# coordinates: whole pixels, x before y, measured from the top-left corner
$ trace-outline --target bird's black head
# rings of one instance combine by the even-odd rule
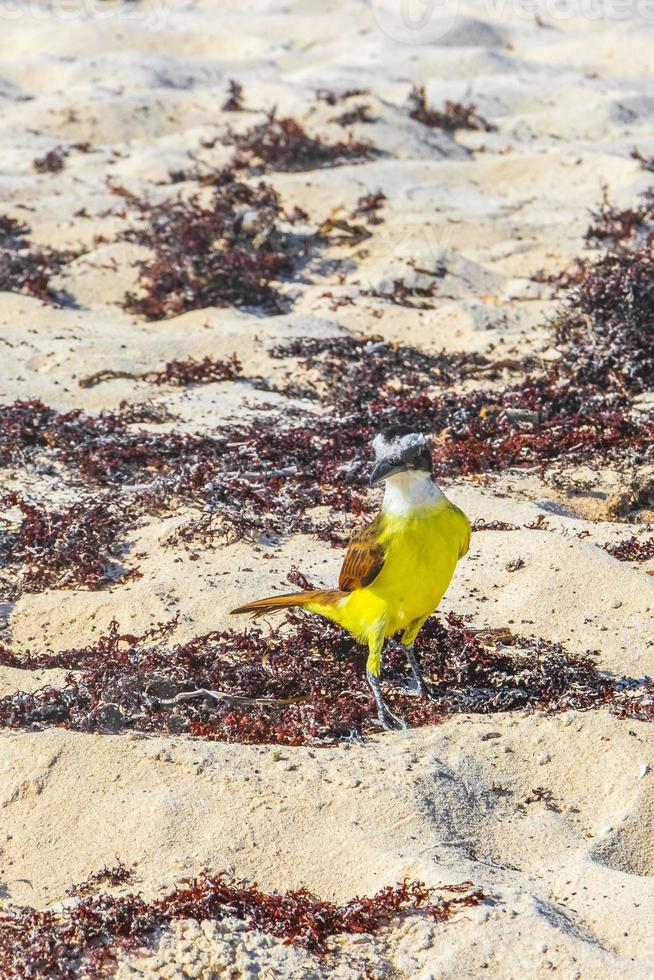
[[[370,478],[371,485],[375,485],[399,473],[415,471],[421,471],[431,476],[432,470],[432,464],[431,455],[424,436],[409,429],[397,427],[378,434],[373,441],[373,447],[376,458],[376,463]]]

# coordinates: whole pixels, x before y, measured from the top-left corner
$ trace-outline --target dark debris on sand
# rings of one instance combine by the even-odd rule
[[[391,422],[432,433],[435,470],[441,479],[513,469],[605,464],[632,469],[654,462],[654,417],[633,405],[633,395],[652,388],[654,364],[649,341],[654,312],[652,256],[640,245],[630,249],[623,243],[587,266],[556,321],[559,359],[534,369],[531,377],[482,389],[471,386],[476,379],[501,379],[491,359],[475,354],[429,354],[374,338],[302,338],[272,349],[274,359],[299,358],[312,383],[298,387],[296,377],[285,388],[255,381],[256,386],[320,402],[321,412],[308,414],[299,408],[282,419],[274,414],[203,435],[145,430],[110,412],[91,418],[79,412],[58,413],[37,402],[17,403],[0,409],[0,465],[57,464],[92,487],[117,488],[129,496],[129,513],[159,513],[181,502],[199,511],[178,534],[181,541],[210,543],[219,538],[311,532],[338,544],[348,535],[341,521],[316,521],[309,513],[314,505],[325,505],[350,518],[368,512],[373,505],[366,492],[367,448],[374,432]],[[199,380],[206,365],[200,363],[183,372],[179,365],[165,372],[166,380]]]
[[[201,434],[147,429],[119,413],[58,412],[35,400],[0,408],[0,466],[29,470],[55,466],[71,487],[82,483],[89,496],[54,515],[28,500],[15,501],[24,514],[20,528],[2,527],[0,541],[4,563],[25,589],[69,585],[97,588],[112,581],[116,543],[137,518],[188,507],[193,514],[172,540],[192,547],[245,537],[270,539],[304,531],[340,546],[349,536],[349,523],[375,506],[367,493],[368,448],[372,435],[390,421],[431,433],[438,478],[583,464],[620,466],[633,470],[654,462],[654,416],[634,403],[635,396],[653,390],[654,265],[641,223],[611,216],[612,223],[629,230],[596,259],[583,264],[555,323],[558,360],[517,365],[509,382],[491,358],[473,354],[430,354],[375,338],[301,338],[274,348],[272,358],[300,360],[309,382],[298,392],[297,379],[273,390],[319,403],[319,413],[299,406],[283,418],[275,414]],[[371,715],[370,696],[362,679],[361,654],[335,627],[292,619],[293,642],[271,638],[270,661],[261,663],[259,632],[214,634],[169,651],[111,639],[100,663],[77,664],[84,674],[70,678],[68,687],[3,700],[4,723],[28,727],[43,721],[88,730],[129,726],[248,741],[321,742],[366,729]],[[287,261],[278,195],[264,184],[252,189],[227,174],[206,206],[195,199],[164,207],[143,205],[143,226],[134,239],[151,244],[158,258],[143,272],[151,287],[141,311],[157,317],[214,300],[218,288],[222,301],[271,297],[259,263]],[[616,694],[590,663],[548,647],[538,652],[488,653],[464,642],[475,657],[458,661],[435,624],[425,630],[427,672],[437,695],[435,703],[408,702],[390,688],[389,701],[412,725],[432,722],[451,710],[505,710],[511,707],[617,705]],[[307,700],[290,704],[242,706],[191,699],[162,710],[161,703],[198,686],[244,697],[284,700],[304,691]],[[221,259],[243,250],[257,266],[256,283],[228,262],[221,267],[226,279],[209,275],[217,234],[224,235]],[[213,365],[172,363],[161,379],[185,384],[204,379]],[[251,230],[245,215],[252,204],[269,215],[269,222]],[[2,227],[5,243],[23,239],[24,228],[8,219]],[[336,517],[326,520],[311,513],[319,505],[331,507]],[[495,384],[482,390],[474,382],[491,378]],[[121,507],[112,509],[103,493],[110,493]],[[457,677],[446,671],[459,662]],[[443,642],[448,656],[437,660]]]
[[[133,212],[139,215],[139,222],[123,235],[126,239],[152,249],[153,257],[140,264],[140,294],[127,294],[125,302],[126,308],[151,320],[158,320],[192,310],[213,306],[237,306],[259,308],[269,313],[281,312],[283,305],[279,292],[273,284],[278,279],[289,276],[306,255],[310,245],[310,236],[302,236],[288,227],[277,191],[264,182],[254,185],[243,183],[227,168],[213,180],[210,198],[196,196],[153,204],[122,191]]]
[[[235,146],[234,166],[238,169],[245,168],[256,173],[272,171],[283,172],[308,171],[350,162],[361,162],[378,155],[379,151],[369,141],[357,140],[351,135],[346,139],[331,143],[315,136],[310,136],[297,120],[287,117],[278,117],[273,109],[263,122],[257,124],[243,134],[229,134],[229,142]]]
[[[113,973],[118,955],[135,951],[156,940],[158,931],[177,920],[220,921],[229,917],[243,921],[249,930],[259,930],[318,955],[328,955],[327,941],[334,936],[375,934],[399,918],[420,913],[438,923],[448,921],[460,910],[479,905],[485,898],[484,892],[470,881],[432,888],[417,880],[385,887],[372,897],[356,897],[340,905],[322,900],[304,888],[280,894],[263,892],[257,885],[239,881],[222,874],[183,880],[170,892],[148,902],[138,894],[88,896],[62,911],[38,910],[28,906],[6,906],[0,914],[0,971],[5,978],[51,978],[57,980],[91,980]]]
[[[602,546],[608,553],[620,561],[626,562],[645,561],[649,560],[654,557],[654,538],[640,539],[635,536],[632,536],[627,539],[617,542],[608,543]]]
[[[122,552],[118,541],[129,525],[128,513],[109,495],[86,498],[56,510],[49,510],[41,504],[31,502],[20,494],[11,491],[0,498],[0,512],[15,508],[21,513],[20,521],[0,527],[0,562],[3,570],[13,575],[9,580],[0,579],[3,594],[14,599],[20,594],[39,592],[49,589],[80,588],[95,590],[121,583],[139,576],[138,569],[123,571],[118,560]]]
[[[609,251],[588,267],[581,281],[574,287],[556,326],[556,340],[563,350],[562,367],[573,384],[583,385],[588,393],[598,396],[603,390],[616,398],[654,389],[654,257],[650,243],[630,248],[623,245]]]
[[[494,127],[479,114],[476,105],[472,104],[465,105],[454,101],[446,100],[441,110],[428,107],[425,86],[414,85],[409,96],[409,117],[426,126],[452,132],[459,130],[480,130],[488,132],[493,131]]]
[[[135,876],[134,871],[123,863],[120,858],[116,858],[116,864],[110,867],[106,866],[89,876],[83,881],[69,887],[66,891],[68,897],[81,897],[98,891],[100,885],[116,887],[130,883]]]
[[[62,303],[66,298],[63,293],[52,286],[51,279],[59,274],[66,265],[78,256],[72,250],[60,250],[32,244],[27,237],[30,231],[29,226],[11,217],[0,216],[0,290],[28,295],[48,303]]]
[[[365,679],[365,651],[334,624],[288,612],[285,625],[268,637],[257,625],[244,632],[217,631],[171,647],[166,635],[138,637],[121,633],[117,622],[94,645],[55,653],[17,655],[0,646],[0,664],[25,669],[62,668],[70,671],[65,686],[15,693],[0,699],[0,726],[32,730],[55,725],[82,732],[121,732],[133,730],[151,733],[184,734],[230,742],[323,746],[377,732],[374,703]],[[423,701],[405,693],[409,678],[404,652],[391,645],[385,659],[385,697],[391,709],[413,727],[437,723],[452,712],[492,713],[520,709],[535,711],[587,710],[607,705],[617,714],[654,721],[654,689],[649,683],[634,692],[629,680],[616,681],[598,671],[591,655],[574,655],[558,645],[534,638],[518,638],[505,631],[499,639],[470,629],[452,614],[446,624],[430,619],[419,636],[417,651],[433,697]]]
[[[222,106],[223,111],[232,112],[238,112],[243,111],[245,105],[243,85],[235,80],[230,80],[228,84],[228,96]]]
[[[504,378],[492,359],[475,354],[429,354],[374,338],[301,338],[272,349],[274,359],[299,359],[311,382],[273,388],[262,380],[252,382],[258,387],[320,402],[321,413],[289,412],[283,420],[274,415],[203,435],[141,430],[119,414],[105,413],[93,419],[78,412],[58,413],[37,402],[16,403],[0,409],[0,465],[57,464],[90,487],[119,489],[130,499],[126,513],[159,513],[182,502],[199,511],[177,535],[186,544],[247,536],[312,532],[338,545],[348,536],[342,521],[315,521],[309,511],[321,503],[351,518],[370,511],[372,504],[366,492],[367,447],[374,432],[391,422],[432,433],[435,470],[440,479],[515,469],[605,464],[632,470],[654,463],[654,417],[632,403],[635,396],[654,387],[651,333],[654,320],[654,268],[650,249],[629,238],[585,266],[554,324],[560,358],[532,368],[531,377],[521,380],[528,363],[514,367],[517,379],[480,390],[473,381]],[[222,213],[192,208],[188,233],[208,244]],[[199,381],[212,366],[200,361],[189,366],[169,365],[160,380]],[[158,315],[162,315],[175,294],[174,306],[184,303],[184,287],[163,275]],[[180,247],[169,226],[164,223],[162,253]],[[270,235],[275,235],[276,197],[260,190],[271,206]],[[240,200],[241,186],[229,180],[226,200]],[[183,226],[187,218],[186,205],[180,205]]]
[[[227,358],[219,359],[208,356],[198,359],[190,356],[183,359],[175,359],[167,363],[163,369],[140,372],[133,372],[108,368],[100,370],[90,375],[80,378],[78,382],[79,387],[89,388],[109,380],[118,379],[140,380],[160,386],[167,385],[178,387],[186,387],[199,384],[207,384],[223,381],[233,381],[242,376],[242,365],[235,354]]]

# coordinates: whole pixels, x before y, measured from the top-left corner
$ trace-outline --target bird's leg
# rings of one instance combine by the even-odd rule
[[[403,633],[401,644],[410,667],[414,682],[414,686],[408,693],[423,697],[429,697],[429,690],[423,677],[414,650],[414,642],[417,635],[424,622],[424,618],[411,624]]]
[[[414,685],[408,693],[413,694],[422,698],[428,696],[429,692],[421,671],[412,645],[406,645],[403,640],[402,646],[413,676]]]
[[[376,703],[379,723],[386,730],[403,730],[407,728],[406,722],[391,712],[385,703],[381,692],[379,676],[374,675],[371,671],[367,671],[367,679],[372,691]]]
[[[384,640],[382,636],[369,639],[369,653],[366,666],[366,676],[374,697],[377,709],[379,723],[386,730],[406,729],[406,724],[403,720],[392,714],[385,703],[381,691],[380,683],[381,663],[381,654]]]

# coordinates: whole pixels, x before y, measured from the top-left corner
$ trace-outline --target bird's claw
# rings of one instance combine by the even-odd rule
[[[414,679],[398,686],[400,691],[405,695],[425,699],[430,699],[431,693],[427,685],[424,681],[421,683]]]
[[[405,721],[386,709],[385,711],[378,713],[378,722],[385,731],[396,731],[407,730],[408,727]]]
[[[402,648],[404,652],[410,667],[412,676],[412,684],[410,681],[403,689],[403,693],[413,696],[429,699],[431,695],[430,689],[424,679],[414,651],[412,645],[407,645],[401,644]]]
[[[374,697],[377,708],[377,718],[378,722],[385,730],[389,731],[406,730],[408,726],[403,720],[393,714],[388,708],[382,696],[380,686],[379,677],[367,670],[367,678]]]

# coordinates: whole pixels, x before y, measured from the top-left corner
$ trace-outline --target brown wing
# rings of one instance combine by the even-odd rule
[[[339,589],[347,593],[371,584],[382,570],[385,557],[384,550],[378,541],[380,530],[379,518],[376,518],[372,523],[354,534],[350,542],[341,570],[339,578]]]

